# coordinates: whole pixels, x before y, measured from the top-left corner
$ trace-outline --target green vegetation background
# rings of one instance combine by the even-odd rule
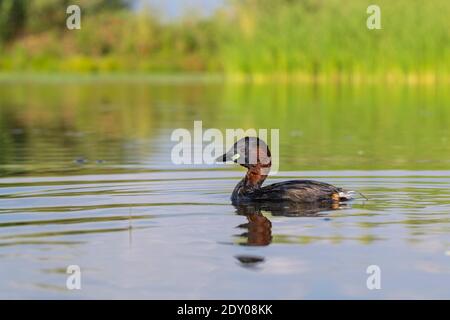
[[[179,73],[224,75],[234,79],[245,79],[250,77],[254,80],[269,78],[285,79],[368,80],[381,78],[389,80],[404,79],[422,82],[433,82],[437,79],[448,79],[450,55],[450,0],[376,0],[381,8],[382,30],[367,30],[366,25],[368,0],[286,0],[280,1],[258,0],[229,1],[212,15],[205,17],[190,11],[177,19],[163,19],[160,13],[151,8],[132,11],[130,3],[125,0],[81,0],[77,1],[55,0],[0,0],[0,72],[5,74],[30,73],[93,73],[170,74]],[[69,4],[79,4],[82,9],[82,29],[70,31],[66,27],[66,9]]]

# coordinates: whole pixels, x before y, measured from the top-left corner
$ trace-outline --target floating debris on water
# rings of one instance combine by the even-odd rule
[[[79,164],[84,164],[88,163],[88,160],[82,157],[80,157],[76,159],[75,158],[74,163]]]

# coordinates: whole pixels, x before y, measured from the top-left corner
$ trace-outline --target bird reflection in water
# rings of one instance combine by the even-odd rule
[[[245,240],[239,245],[250,246],[268,246],[272,241],[272,223],[262,212],[266,212],[273,216],[296,217],[324,217],[327,215],[326,211],[348,208],[349,204],[337,203],[300,203],[286,202],[270,203],[259,202],[255,203],[238,204],[234,205],[238,215],[246,216],[247,222],[236,227],[247,230],[243,233],[236,236]],[[234,256],[239,262],[241,266],[248,268],[254,268],[266,260],[263,256],[249,255],[244,255]]]

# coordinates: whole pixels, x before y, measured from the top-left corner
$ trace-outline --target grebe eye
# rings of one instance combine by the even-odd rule
[[[232,156],[231,159],[234,161],[240,158],[240,154],[236,154]]]

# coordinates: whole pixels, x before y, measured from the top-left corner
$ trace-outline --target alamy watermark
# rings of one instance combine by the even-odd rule
[[[77,265],[69,265],[67,268],[66,273],[71,275],[67,276],[66,284],[66,288],[69,290],[80,290],[81,288],[81,268]]]
[[[66,20],[66,25],[69,30],[80,29],[81,29],[81,8],[77,5],[69,5],[66,10],[66,14],[70,14],[69,15]]]
[[[369,5],[367,8],[366,13],[370,15],[369,16],[366,21],[366,25],[369,30],[380,29],[381,29],[381,10],[379,6],[377,5]]]
[[[216,128],[211,128],[204,130],[202,121],[194,121],[193,131],[183,128],[175,129],[170,136],[171,141],[178,142],[171,150],[171,159],[172,163],[177,165],[186,164],[212,164],[216,163],[216,159],[232,148],[235,143],[240,139],[246,137],[257,137],[269,145],[270,145],[271,163],[271,174],[277,174],[279,167],[279,129],[256,129],[252,128],[247,130],[241,129],[225,129],[225,133]],[[255,164],[259,159],[255,159],[254,163],[250,162],[251,164]]]
[[[366,272],[366,273],[371,275],[366,279],[366,285],[369,290],[373,290],[375,289],[377,290],[381,289],[381,268],[377,265],[371,265],[367,267]]]

